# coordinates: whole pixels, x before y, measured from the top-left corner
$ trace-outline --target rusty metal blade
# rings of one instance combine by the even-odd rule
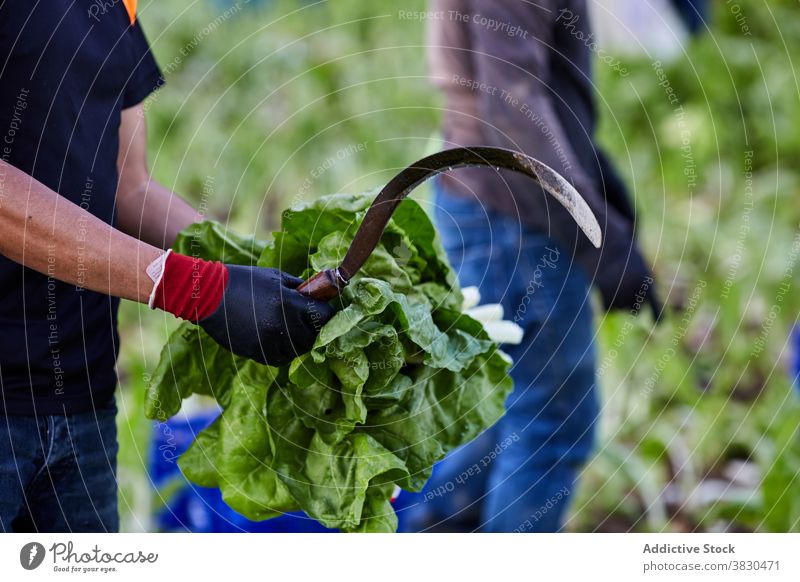
[[[568,211],[594,246],[599,248],[602,240],[601,228],[587,203],[568,181],[548,166],[522,153],[506,149],[489,147],[473,147],[445,150],[422,159],[400,172],[382,189],[367,212],[336,275],[346,284],[359,270],[377,245],[395,209],[414,188],[439,173],[460,167],[485,166],[514,171],[525,175],[536,181]]]

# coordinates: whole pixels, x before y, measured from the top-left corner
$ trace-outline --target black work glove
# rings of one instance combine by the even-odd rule
[[[658,298],[653,275],[637,248],[633,248],[628,256],[621,256],[617,259],[602,263],[596,277],[595,282],[601,293],[606,310],[618,309],[637,314],[646,306],[651,308],[654,319],[658,322],[662,312],[662,304]]]
[[[321,328],[333,315],[335,310],[327,304],[301,295],[296,289],[303,281],[276,269],[231,265],[226,265],[228,269],[228,282],[220,305],[211,315],[197,323],[215,340],[233,353],[272,366],[282,366],[311,349]]]

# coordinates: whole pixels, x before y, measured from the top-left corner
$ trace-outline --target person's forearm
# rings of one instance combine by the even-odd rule
[[[178,233],[202,217],[185,201],[166,187],[151,179],[147,162],[147,150],[146,127],[142,105],[139,105],[123,110],[120,123],[120,145],[117,164],[119,174],[116,198],[116,224],[119,229],[130,235],[162,249],[170,248],[174,243]]]
[[[179,233],[201,217],[185,200],[154,180],[150,179],[139,186],[120,191],[117,196],[117,226],[121,231],[164,250],[171,247]]]
[[[0,254],[25,266],[58,280],[110,295],[146,303],[154,285],[146,273],[146,267],[162,253],[160,249],[120,232],[16,168],[0,160],[0,169],[6,176],[5,189],[9,194],[0,208]],[[13,196],[15,203],[8,203]],[[80,236],[84,244],[78,244]]]

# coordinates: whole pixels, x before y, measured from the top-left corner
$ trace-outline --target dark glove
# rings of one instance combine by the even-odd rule
[[[652,310],[654,319],[658,322],[661,316],[663,307],[658,297],[654,279],[652,274],[638,250],[634,247],[628,256],[622,256],[617,260],[601,263],[595,282],[601,293],[606,310],[618,309],[637,314],[641,311],[643,306],[649,306]]]
[[[228,282],[219,307],[209,316],[199,321],[199,325],[216,341],[237,355],[249,358],[261,363],[276,366],[286,365],[296,357],[309,351],[312,347],[321,328],[334,315],[334,309],[326,303],[305,297],[295,290],[303,281],[276,269],[230,265],[226,265],[228,272]]]

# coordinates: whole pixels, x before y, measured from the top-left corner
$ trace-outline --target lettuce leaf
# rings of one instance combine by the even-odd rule
[[[503,416],[505,399],[512,389],[508,359],[487,336],[482,325],[462,312],[463,297],[429,218],[415,201],[401,203],[374,253],[336,302],[339,312],[323,327],[312,351],[283,368],[267,367],[235,356],[218,346],[198,327],[185,322],[168,339],[146,395],[146,416],[163,421],[179,411],[183,399],[195,393],[213,397],[223,410],[219,418],[200,434],[178,463],[187,478],[201,486],[219,487],[227,504],[249,519],[261,520],[300,509],[327,527],[356,532],[396,531],[397,523],[390,501],[395,484],[410,491],[419,491],[430,476],[431,467],[449,452],[473,439]],[[177,239],[176,251],[230,263],[276,267],[303,278],[340,263],[373,197],[372,192],[359,195],[336,194],[285,211],[281,227],[270,244],[233,234],[216,222],[193,225]]]

